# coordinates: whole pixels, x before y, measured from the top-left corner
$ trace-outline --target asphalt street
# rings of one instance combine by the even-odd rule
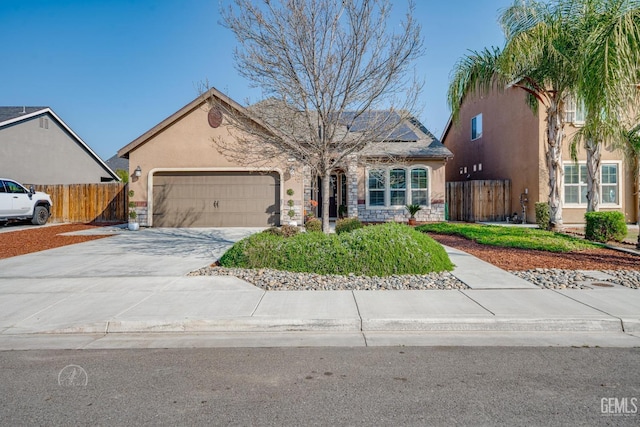
[[[384,348],[283,348],[237,349],[18,351],[0,352],[1,379],[0,384],[0,425],[255,425],[259,426],[356,425],[474,425],[544,426],[565,425],[639,425],[640,349],[578,348],[388,347]]]

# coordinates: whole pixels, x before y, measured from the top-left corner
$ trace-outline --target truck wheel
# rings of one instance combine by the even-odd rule
[[[41,206],[36,206],[34,210],[34,215],[32,219],[32,224],[37,225],[44,225],[47,221],[49,217],[49,213],[47,209],[45,207]]]

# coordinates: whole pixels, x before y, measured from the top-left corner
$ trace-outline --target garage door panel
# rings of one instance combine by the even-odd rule
[[[280,186],[278,173],[265,174],[241,172],[169,172],[154,175],[153,198],[153,225],[160,227],[195,227],[246,226],[264,226],[279,225]]]

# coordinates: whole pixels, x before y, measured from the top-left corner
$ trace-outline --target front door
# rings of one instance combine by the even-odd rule
[[[329,218],[337,218],[339,210],[338,209],[339,205],[346,205],[346,175],[342,173],[331,174],[329,189]],[[318,178],[317,184],[318,200],[318,215],[322,217],[322,203],[323,199],[322,188],[322,178]]]

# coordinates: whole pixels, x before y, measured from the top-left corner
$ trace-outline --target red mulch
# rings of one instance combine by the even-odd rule
[[[32,228],[0,232],[0,259],[26,254],[59,247],[98,239],[108,237],[108,235],[74,236],[63,236],[60,234],[94,228],[99,226],[85,224],[64,224],[60,225],[36,226]]]
[[[538,268],[552,268],[572,270],[640,270],[640,256],[604,248],[566,253],[554,253],[543,251],[522,249],[502,248],[479,244],[475,242],[458,236],[431,234],[429,235],[442,244],[464,251],[505,270],[526,270]]]

